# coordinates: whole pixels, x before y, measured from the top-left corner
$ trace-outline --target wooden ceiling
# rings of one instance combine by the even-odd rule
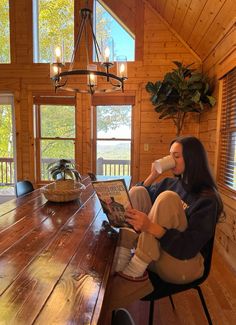
[[[235,29],[236,23],[236,0],[118,0],[102,0],[134,33],[135,19],[134,15],[144,6],[140,6],[141,2],[142,2],[151,7],[166,22],[173,31],[177,33],[188,46],[204,61],[225,35]]]

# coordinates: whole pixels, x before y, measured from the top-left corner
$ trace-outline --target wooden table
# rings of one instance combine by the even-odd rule
[[[78,200],[66,203],[58,203],[48,202],[41,193],[39,189],[23,197],[12,200],[0,205],[0,324],[12,324],[16,325],[39,324],[47,325],[58,324],[98,324],[106,287],[110,272],[117,239],[117,232],[104,222],[106,219],[98,199],[94,192],[89,178],[85,178],[82,182],[87,186],[81,197],[81,202]]]

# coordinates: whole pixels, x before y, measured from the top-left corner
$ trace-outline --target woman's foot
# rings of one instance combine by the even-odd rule
[[[116,249],[114,259],[114,266],[115,272],[118,272],[123,270],[129,263],[132,256],[131,253],[131,249],[126,248],[121,246],[118,246]]]
[[[136,245],[138,235],[135,231],[130,228],[122,228],[120,229],[118,246],[117,246],[114,258],[114,263],[116,273],[117,272],[121,271],[126,268],[126,267],[129,263],[132,256],[132,250]]]
[[[139,278],[143,276],[147,268],[148,264],[142,260],[136,255],[134,255],[131,259],[127,266],[122,270],[121,270],[123,274],[132,278]]]

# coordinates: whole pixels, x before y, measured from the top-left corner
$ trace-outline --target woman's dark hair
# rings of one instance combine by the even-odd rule
[[[217,191],[217,186],[215,181],[212,175],[209,165],[206,151],[203,145],[200,140],[193,136],[180,136],[175,139],[171,142],[171,146],[174,143],[178,143],[182,144],[183,152],[183,156],[185,164],[185,170],[182,176],[183,185],[186,190],[192,193],[204,194],[210,194],[214,193],[217,197],[219,204],[219,213],[221,213],[223,209],[223,204],[219,194]]]

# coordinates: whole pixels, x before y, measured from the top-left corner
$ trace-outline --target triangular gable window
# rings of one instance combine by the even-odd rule
[[[97,40],[100,46],[102,40],[104,41],[105,39],[112,38],[114,43],[114,61],[119,56],[125,55],[127,57],[127,61],[135,61],[135,40],[132,34],[127,32],[111,13],[106,10],[101,1],[94,1],[95,9],[94,7],[95,16],[94,27],[96,35]]]

